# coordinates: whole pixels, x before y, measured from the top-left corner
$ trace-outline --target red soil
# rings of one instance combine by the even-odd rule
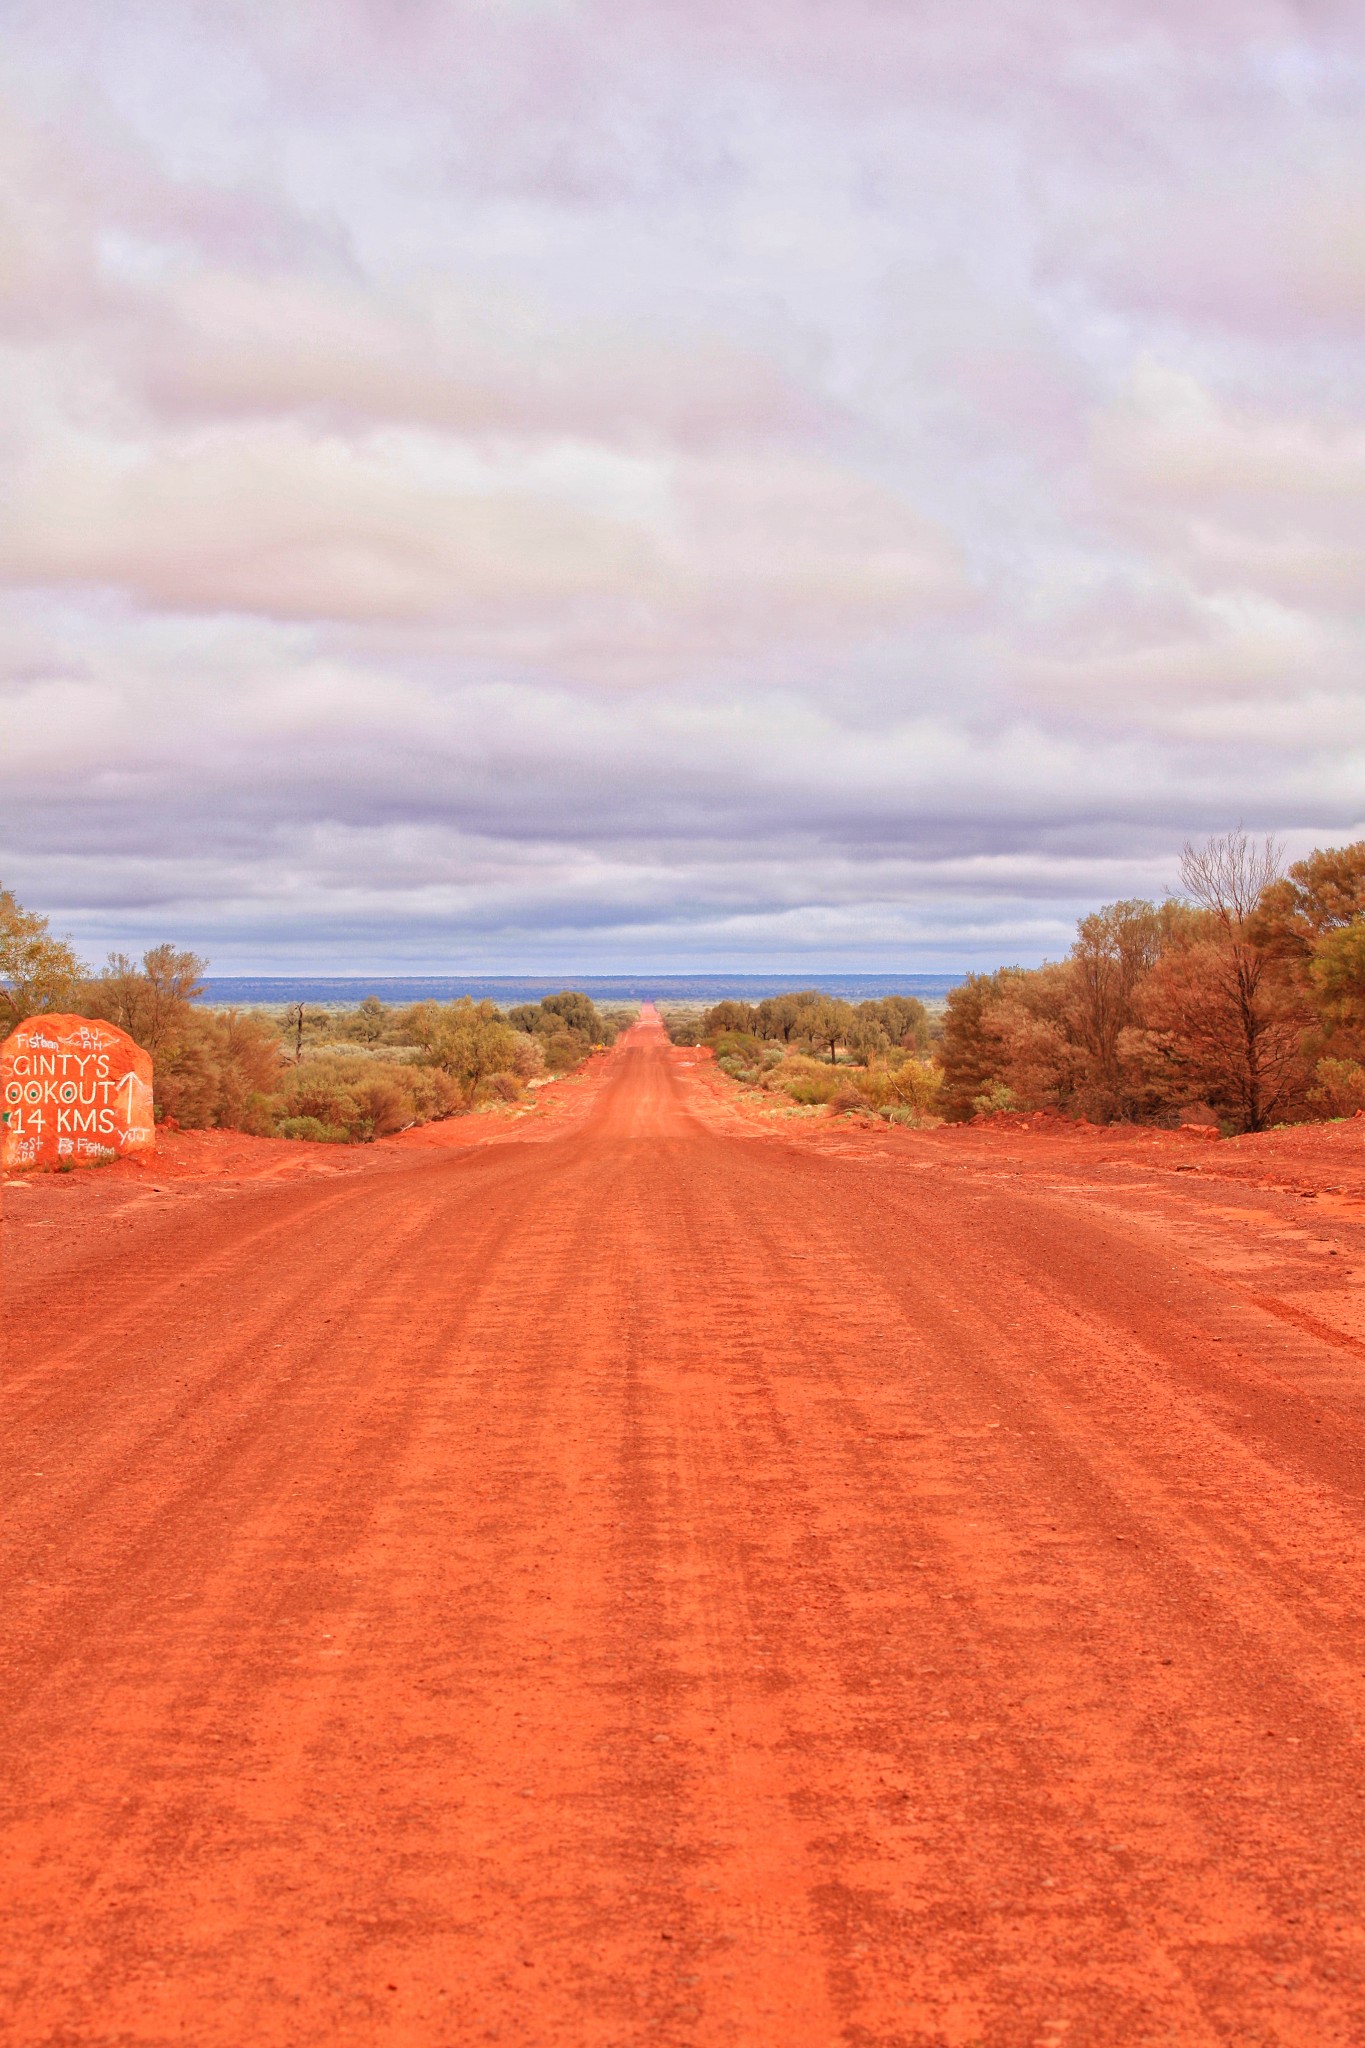
[[[182,1137],[151,1168],[44,1179],[4,1195],[7,1499],[0,1537],[0,2036],[14,2044],[638,2044],[992,2044],[1357,2044],[1365,2039],[1365,1791],[1365,1123],[1228,1144],[1140,1134],[973,1129],[921,1135],[769,1113],[646,1022],[528,1119],[463,1119],[445,1139],[340,1151]]]

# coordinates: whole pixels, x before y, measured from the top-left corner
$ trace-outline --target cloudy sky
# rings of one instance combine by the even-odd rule
[[[1059,952],[1079,908],[1172,884],[1180,841],[1243,822],[1302,847],[1365,834],[1365,388],[1365,8],[1345,0],[117,0],[3,0],[0,19],[0,877],[90,952],[173,937],[232,970],[948,969]]]

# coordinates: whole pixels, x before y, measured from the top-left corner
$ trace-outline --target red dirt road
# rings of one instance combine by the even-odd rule
[[[353,1169],[287,1182],[50,1182],[6,1194],[5,1496],[0,1544],[0,2038],[9,2043],[308,2048],[306,2044],[763,2044],[772,2048],[1292,2043],[1321,2048],[1365,2042],[1365,1573],[1365,1138],[1345,1133],[1333,1194],[1315,1202],[1234,1147],[1082,1147],[762,1119],[648,1021],[560,1098],[569,1107],[451,1151],[372,1147]],[[1246,1171],[1209,1180],[1215,1152]]]

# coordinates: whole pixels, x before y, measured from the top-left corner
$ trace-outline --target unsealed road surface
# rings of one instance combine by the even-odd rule
[[[1362,1939],[1365,1345],[1266,1295],[1264,1276],[1192,1259],[1178,1213],[1099,1201],[898,1132],[844,1154],[779,1121],[760,1131],[648,1019],[582,1082],[582,1110],[558,1125],[526,1123],[466,1152],[396,1154],[374,1170],[100,1211],[62,1257],[42,1256],[41,1190],[7,1191],[5,1466],[0,1576],[0,2038],[8,2044],[432,2044],[761,2044],[775,2048],[1289,2043],[1354,2048],[1365,2039]]]

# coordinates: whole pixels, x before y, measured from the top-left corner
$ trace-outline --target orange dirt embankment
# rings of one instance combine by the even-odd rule
[[[6,1495],[0,1549],[0,2036],[12,2044],[453,2044],[895,2048],[1267,2043],[1354,2048],[1365,2038],[1365,1798],[1365,1125],[1226,1144],[1128,1134],[878,1130],[767,1114],[646,1020],[541,1116],[465,1120],[480,1142],[289,1153],[289,1180],[232,1172],[74,1175],[4,1192]]]

